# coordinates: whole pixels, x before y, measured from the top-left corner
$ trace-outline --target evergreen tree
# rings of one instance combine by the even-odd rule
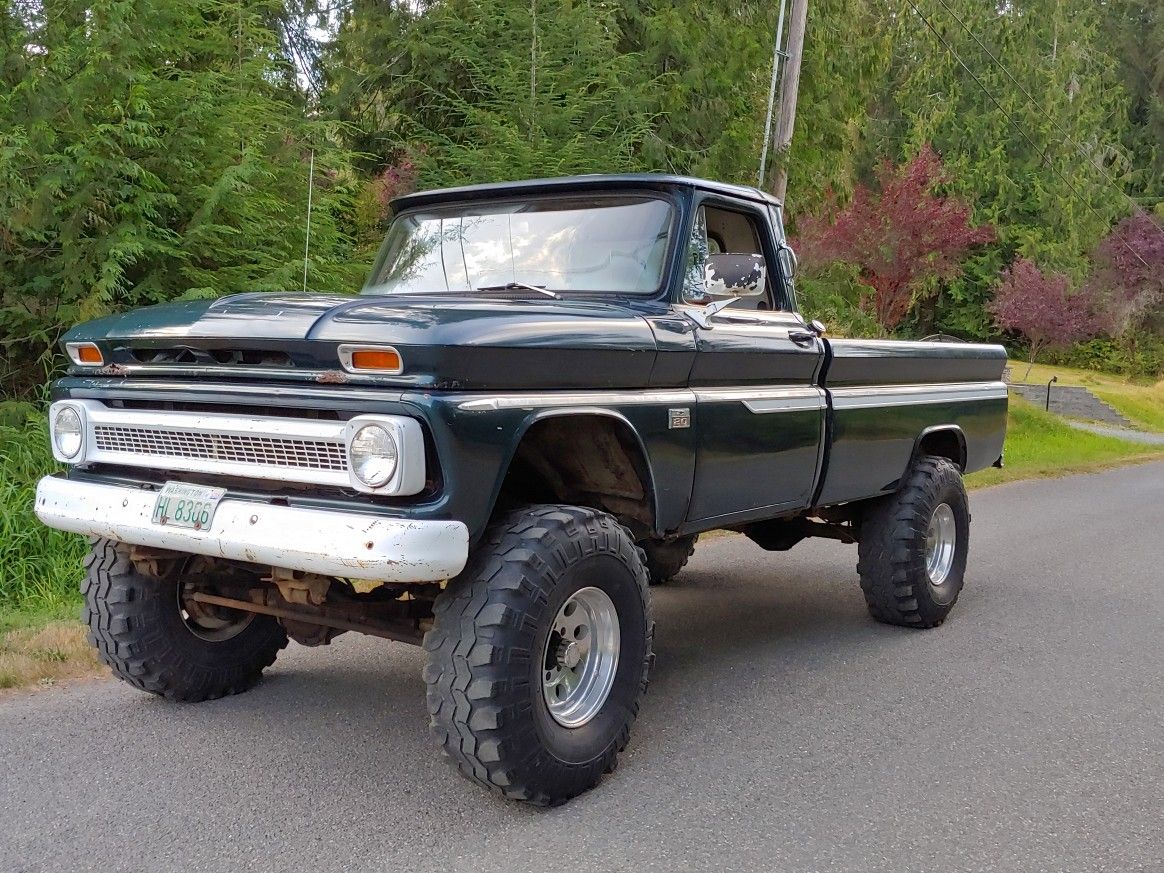
[[[619,44],[621,51],[637,58],[635,74],[642,81],[654,81],[657,86],[648,93],[651,131],[642,144],[642,162],[652,170],[708,177],[752,185],[756,183],[774,31],[773,4],[749,2],[728,5],[682,0],[675,2],[633,0],[618,6]]]
[[[428,5],[420,16],[396,9],[385,24],[365,24],[368,7],[355,7],[343,26],[337,45],[340,58],[388,57],[387,72],[377,72],[339,62],[330,82],[337,99],[361,89],[366,95],[356,111],[376,128],[364,142],[374,148],[380,167],[395,164],[405,155],[416,164],[419,185],[431,186],[639,168],[638,147],[649,127],[647,95],[655,86],[634,76],[635,57],[618,52],[613,15],[608,5],[566,0],[446,0]]]
[[[347,259],[348,243],[341,229],[349,195],[344,177],[345,155],[333,145],[325,124],[307,121],[279,55],[278,38],[264,20],[269,7],[244,1],[52,0],[39,16],[17,16],[24,28],[23,45],[9,45],[5,68],[23,67],[12,89],[0,99],[0,169],[0,322],[8,384],[19,389],[42,377],[58,334],[71,324],[116,309],[165,300],[188,293],[211,295],[237,291],[298,288],[302,279],[308,156],[315,147],[317,179],[312,287],[351,288],[358,280]]]
[[[868,139],[872,120],[877,114],[890,58],[891,32],[883,5],[875,0],[814,0],[809,8],[794,136],[787,156],[789,181],[786,207],[793,229],[799,216],[816,213],[829,201],[850,196],[858,182],[873,182],[881,157],[899,158],[896,153],[882,155],[872,152]]]
[[[658,81],[652,133],[643,143],[643,159],[650,168],[756,185],[778,8],[772,3],[746,2],[728,5],[636,0],[621,5],[622,48],[641,57],[641,77]],[[787,160],[790,169],[789,216],[816,211],[832,193],[851,193],[867,125],[868,110],[888,58],[888,39],[870,0],[814,0],[810,8],[803,62],[796,134],[788,156],[773,156],[763,187],[769,187],[780,160]]]
[[[1132,168],[1127,177],[1130,193],[1142,207],[1164,219],[1164,4],[1139,0],[1105,0],[1098,4],[1103,23],[1100,43],[1093,49],[1106,51],[1113,65],[1117,66],[1129,100],[1112,119],[1123,144],[1131,156]]]
[[[409,39],[418,16],[413,4],[390,0],[353,0],[342,8],[334,37],[326,47],[320,60],[320,75],[323,85],[323,104],[328,114],[342,122],[347,140],[355,151],[361,168],[367,173],[380,172],[397,157],[403,138],[406,107],[400,103],[406,89],[401,86],[414,76],[414,60],[437,83],[445,82],[446,72],[440,65],[427,63],[422,46]]]

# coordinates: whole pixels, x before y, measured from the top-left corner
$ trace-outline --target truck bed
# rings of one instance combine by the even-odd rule
[[[1001,377],[1006,363],[1006,351],[998,345],[853,339],[829,339],[820,382],[827,396],[826,453],[814,504],[823,506],[863,498],[893,489],[922,437],[942,430],[960,442],[964,473],[988,467],[1001,457],[1007,417],[1007,388]]]

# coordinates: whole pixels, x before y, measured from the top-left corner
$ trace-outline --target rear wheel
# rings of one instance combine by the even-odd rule
[[[895,494],[874,502],[861,519],[858,570],[867,605],[874,618],[890,624],[922,628],[940,626],[955,605],[963,585],[968,552],[970,515],[967,498],[959,469],[945,457],[923,456],[916,461]]]
[[[285,633],[274,618],[200,603],[190,598],[195,586],[186,570],[189,562],[172,562],[160,577],[140,574],[130,559],[130,545],[99,539],[92,544],[82,588],[85,599],[84,618],[89,628],[88,638],[117,677],[140,689],[174,700],[192,702],[217,698],[250,689],[288,641]]]
[[[433,627],[425,638],[427,696],[432,728],[450,761],[469,779],[506,797],[546,805],[561,803],[593,786],[615,767],[619,752],[625,747],[647,682],[653,632],[645,567],[629,533],[611,516],[584,507],[535,506],[506,515],[489,529],[462,574],[452,581],[435,603]]]

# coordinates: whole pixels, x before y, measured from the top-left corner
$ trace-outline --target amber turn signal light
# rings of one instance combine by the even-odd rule
[[[72,363],[82,366],[101,366],[104,362],[101,350],[94,343],[70,343],[65,346]]]
[[[339,356],[342,364],[348,372],[365,373],[396,374],[402,373],[403,368],[402,360],[398,351],[391,347],[368,347],[341,345],[338,350]]]

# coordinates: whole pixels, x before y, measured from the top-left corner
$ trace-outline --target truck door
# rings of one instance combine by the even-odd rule
[[[820,464],[826,400],[816,381],[824,356],[824,343],[808,329],[792,307],[791,285],[780,269],[777,236],[773,233],[767,208],[708,197],[701,202],[693,217],[683,305],[694,321],[704,323],[695,329],[697,349],[689,380],[696,397],[697,448],[692,500],[688,516],[689,522],[740,521],[808,507]],[[710,314],[706,304],[725,298],[724,274],[729,277],[737,291],[745,287],[739,269],[749,255],[759,256],[752,262],[764,273],[753,292]],[[726,267],[721,276],[716,274],[720,264]]]

